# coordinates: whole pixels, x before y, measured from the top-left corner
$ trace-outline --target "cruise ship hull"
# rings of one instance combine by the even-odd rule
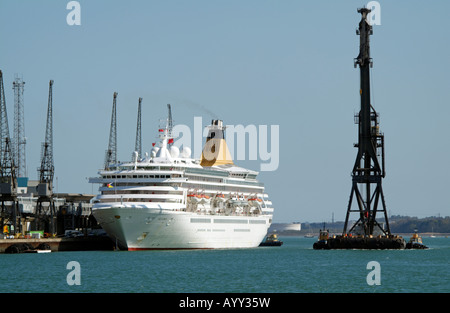
[[[233,215],[234,216],[197,214],[197,213],[173,210],[167,210],[160,208],[118,206],[98,208],[93,210],[93,215],[102,227],[118,245],[121,249],[134,250],[190,249],[250,248],[258,246],[264,238],[270,225],[271,217],[263,215],[257,216]]]

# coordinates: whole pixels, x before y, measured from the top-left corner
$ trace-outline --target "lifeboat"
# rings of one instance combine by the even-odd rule
[[[195,203],[198,203],[201,199],[197,196],[200,196],[194,193],[190,193],[192,194],[188,194],[187,197],[188,201]]]
[[[235,206],[239,206],[241,205],[241,201],[237,195],[233,196],[229,199],[227,200],[231,205]]]
[[[204,194],[199,195],[197,196],[199,200],[200,203],[206,203],[210,201],[210,197]]]
[[[247,199],[248,198],[243,195],[241,195],[239,199],[240,199],[241,203],[241,206],[245,206],[249,204]]]
[[[248,203],[251,205],[255,206],[258,205],[258,199],[256,195],[250,195],[248,199]]]
[[[219,202],[225,202],[225,196],[221,193],[219,193],[215,195],[214,199]]]

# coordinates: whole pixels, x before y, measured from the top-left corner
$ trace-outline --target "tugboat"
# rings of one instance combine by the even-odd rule
[[[261,242],[259,246],[280,246],[284,243],[278,239],[277,234],[270,234],[272,235],[267,236],[265,240],[262,242]]]
[[[330,249],[329,244],[328,246],[329,231],[324,229],[325,230],[320,230],[319,234],[318,241],[313,244],[313,249],[317,249],[315,250],[322,249]]]
[[[423,244],[422,239],[418,234],[416,229],[414,234],[411,237],[409,242],[407,243],[405,248],[408,249],[428,249],[428,247]]]

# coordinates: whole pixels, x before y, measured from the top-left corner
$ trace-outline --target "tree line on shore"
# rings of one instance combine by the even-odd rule
[[[422,218],[403,216],[396,215],[389,218],[390,225],[392,233],[408,233],[416,231],[416,230],[420,233],[450,233],[450,216],[442,217],[428,217]]]
[[[422,218],[394,215],[389,217],[389,222],[391,233],[395,234],[400,233],[412,233],[416,232],[423,233],[450,233],[450,216],[442,217],[434,217],[436,216]],[[344,221],[337,221],[339,222],[302,223],[301,231],[296,233],[301,235],[308,234],[317,235],[320,229],[328,229],[332,233],[342,233],[344,225]],[[291,235],[295,235],[292,231],[288,231]],[[385,220],[383,219],[378,222],[382,223]],[[276,229],[276,223],[272,227]]]

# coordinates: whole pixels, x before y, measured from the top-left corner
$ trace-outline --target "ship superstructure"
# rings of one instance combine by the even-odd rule
[[[221,248],[242,248],[257,247],[266,235],[272,221],[273,211],[272,204],[264,190],[264,185],[257,180],[258,172],[239,167],[233,163],[224,138],[225,128],[221,120],[212,120],[201,159],[191,158],[191,150],[187,147],[180,149],[174,145],[169,121],[164,128],[158,128],[160,143],[154,146],[152,152],[142,157],[135,151],[131,162],[111,164],[104,169],[100,170],[97,178],[91,178],[89,182],[100,184],[99,193],[94,199],[93,214],[97,221],[108,234],[123,249],[133,250],[150,249],[198,249]]]

